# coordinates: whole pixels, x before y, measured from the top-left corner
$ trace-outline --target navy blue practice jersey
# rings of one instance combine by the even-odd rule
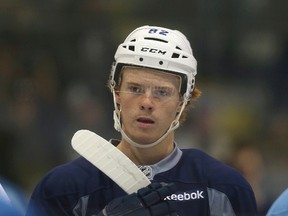
[[[250,186],[244,178],[235,170],[229,167],[205,153],[199,150],[193,149],[186,149],[180,150],[177,146],[170,155],[156,164],[147,166],[142,166],[141,168],[152,182],[162,182],[169,183],[173,182],[176,186],[177,190],[172,195],[165,197],[178,205],[177,212],[179,216],[230,215],[256,215],[257,209],[254,194]],[[39,183],[32,194],[27,211],[27,216],[63,216],[67,215],[76,216],[92,216],[100,212],[112,199],[125,195],[125,192],[107,176],[82,157],[81,157],[69,163],[58,167],[49,172]]]

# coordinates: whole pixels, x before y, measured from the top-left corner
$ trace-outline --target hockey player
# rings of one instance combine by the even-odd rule
[[[288,215],[288,188],[286,188],[272,204],[267,213],[267,216],[284,216]]]
[[[4,203],[9,203],[10,201],[8,196],[1,184],[0,182],[0,201]]]
[[[114,115],[114,128],[122,134],[122,140],[110,140],[113,144],[143,170],[152,183],[147,187],[142,188],[136,193],[128,195],[114,182],[98,169],[82,157],[52,170],[39,183],[32,194],[28,209],[27,216],[34,215],[48,216],[55,215],[95,216],[108,215],[124,215],[128,216],[137,215],[149,216],[174,215],[186,216],[197,215],[256,215],[256,204],[253,191],[248,183],[238,172],[199,150],[193,149],[180,149],[174,139],[174,131],[180,124],[191,101],[200,96],[200,91],[195,86],[195,77],[197,73],[197,63],[193,55],[190,43],[181,32],[161,27],[151,26],[143,26],[134,30],[117,49],[109,80],[109,86],[113,94],[115,110]]]
[[[22,215],[18,209],[12,205],[11,201],[3,187],[0,182],[0,215],[7,216],[20,216]]]

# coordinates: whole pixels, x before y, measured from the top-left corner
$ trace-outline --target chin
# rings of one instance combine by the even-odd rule
[[[135,137],[130,137],[134,142],[145,145],[146,144],[150,144],[158,140],[158,138],[154,139],[151,139],[151,136],[147,137],[148,136],[143,137],[145,136],[139,137],[137,137],[133,136]]]

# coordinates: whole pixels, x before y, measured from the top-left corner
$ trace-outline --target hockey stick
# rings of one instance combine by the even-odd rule
[[[150,181],[128,157],[106,140],[98,135],[88,130],[78,130],[74,135],[71,141],[73,149],[75,150],[114,181],[117,184],[126,192],[130,194],[137,191],[137,190],[150,184]]]

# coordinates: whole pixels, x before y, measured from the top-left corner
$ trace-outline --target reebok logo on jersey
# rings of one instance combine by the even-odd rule
[[[163,200],[170,200],[183,201],[199,199],[204,199],[203,191],[198,190],[194,192],[189,193],[191,192],[186,192],[177,194],[173,194],[169,196],[168,196]]]

